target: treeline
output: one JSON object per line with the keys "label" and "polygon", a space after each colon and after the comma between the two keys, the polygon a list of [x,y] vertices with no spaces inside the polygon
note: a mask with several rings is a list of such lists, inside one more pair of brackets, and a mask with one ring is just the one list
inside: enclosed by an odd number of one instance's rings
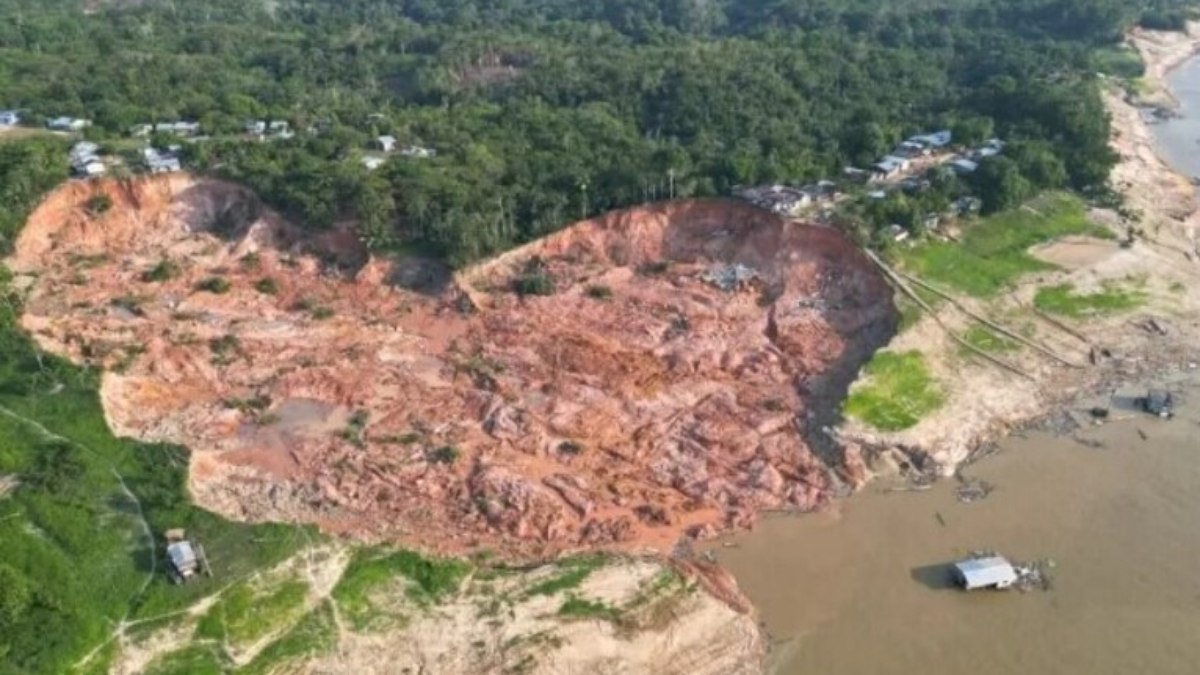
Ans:
{"label": "treeline", "polygon": [[[110,3],[99,13],[84,13],[76,0],[0,0],[0,51],[0,107],[22,108],[32,120],[63,113],[91,118],[97,138],[122,137],[133,124],[180,118],[198,120],[217,141],[193,147],[195,164],[251,184],[270,202],[309,227],[323,227],[340,218],[359,218],[367,241],[376,247],[421,244],[459,264],[549,232],[580,217],[632,203],[668,197],[725,194],[735,185],[835,177],[844,164],[869,164],[909,133],[946,126],[968,141],[987,133],[1034,145],[1062,166],[1067,184],[1081,188],[1103,181],[1112,163],[1105,115],[1094,78],[1094,51],[1115,41],[1146,10],[1177,11],[1168,0],[1152,5],[1112,0],[643,0],[313,0]],[[438,151],[434,159],[394,159],[370,173],[357,161],[370,139],[382,133]],[[250,118],[288,120],[299,133],[293,141],[250,145],[238,136]]]}

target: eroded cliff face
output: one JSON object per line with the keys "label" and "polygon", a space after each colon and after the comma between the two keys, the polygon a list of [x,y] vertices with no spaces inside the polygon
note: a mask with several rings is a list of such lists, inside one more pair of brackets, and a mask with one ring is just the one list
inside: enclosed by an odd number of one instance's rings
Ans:
{"label": "eroded cliff face", "polygon": [[[634,208],[585,222],[454,276],[428,261],[368,259],[347,230],[306,237],[235,186],[175,176],[131,182],[72,183],[52,195],[33,215],[8,263],[30,290],[23,323],[48,350],[107,366],[101,396],[114,431],[143,439],[181,443],[193,449],[190,488],[199,504],[235,519],[315,522],[328,529],[449,553],[491,549],[519,559],[581,548],[668,551],[680,541],[749,525],[764,510],[818,508],[841,480],[858,478],[833,448],[814,452],[809,442],[861,361],[893,332],[896,316],[888,287],[857,249],[833,230],[786,223],[752,207],[713,200]],[[109,194],[114,206],[95,214],[95,193]]]}

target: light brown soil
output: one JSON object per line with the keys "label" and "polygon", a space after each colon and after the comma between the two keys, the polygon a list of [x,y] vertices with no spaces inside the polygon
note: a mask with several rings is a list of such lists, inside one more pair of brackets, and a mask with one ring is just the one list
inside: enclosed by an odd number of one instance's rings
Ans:
{"label": "light brown soil", "polygon": [[[515,557],[537,557],[579,547],[669,550],[682,538],[750,525],[762,510],[818,508],[838,485],[841,456],[823,445],[810,449],[808,427],[823,423],[857,365],[889,334],[897,320],[888,289],[860,252],[833,230],[789,224],[750,207],[724,202],[690,202],[633,209],[589,221],[453,277],[427,261],[369,261],[347,230],[306,238],[236,186],[176,176],[131,182],[71,183],[53,194],[31,217],[8,264],[30,290],[23,322],[45,349],[106,367],[101,399],[116,433],[192,447],[191,492],[201,505],[237,519],[317,522],[329,531],[387,539],[451,554],[489,548]],[[556,292],[548,297],[520,297],[511,291],[516,278],[539,263],[555,281]],[[703,278],[733,261],[755,271],[757,277],[726,292]],[[165,258],[180,265],[180,276],[160,283],[141,276]],[[84,208],[95,190],[110,194],[115,206],[101,215]],[[220,276],[232,285],[224,295],[196,290],[198,281]],[[269,276],[279,287],[275,296],[255,291],[254,283]]]}

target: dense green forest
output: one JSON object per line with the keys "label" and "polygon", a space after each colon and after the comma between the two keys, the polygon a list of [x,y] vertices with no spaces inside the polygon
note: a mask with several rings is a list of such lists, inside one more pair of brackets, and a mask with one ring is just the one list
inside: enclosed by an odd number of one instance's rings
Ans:
{"label": "dense green forest", "polygon": [[[0,0],[0,107],[22,109],[33,123],[48,116],[73,115],[95,120],[90,136],[119,139],[135,124],[180,118],[200,121],[213,141],[192,147],[192,164],[250,184],[296,220],[318,229],[341,217],[360,217],[364,237],[376,247],[422,243],[458,264],[535,237],[589,213],[673,195],[722,195],[735,185],[835,177],[844,164],[868,164],[907,134],[936,127],[953,128],[964,142],[992,133],[1025,142],[1034,166],[1019,178],[1038,188],[1047,181],[1082,188],[1103,182],[1113,159],[1107,148],[1107,125],[1094,76],[1097,50],[1114,45],[1129,24],[1178,27],[1184,15],[1176,0],[800,0],[616,0],[600,3],[571,0],[228,0],[166,1]],[[435,159],[391,161],[372,174],[357,159],[371,138],[384,133],[438,151]],[[251,118],[287,119],[299,135],[287,142],[247,144],[238,135]]]}

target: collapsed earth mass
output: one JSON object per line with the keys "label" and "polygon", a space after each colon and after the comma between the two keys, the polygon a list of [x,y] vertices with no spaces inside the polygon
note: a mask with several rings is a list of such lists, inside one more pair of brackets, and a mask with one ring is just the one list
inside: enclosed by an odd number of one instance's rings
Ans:
{"label": "collapsed earth mass", "polygon": [[861,458],[847,454],[821,434],[862,362],[894,333],[898,318],[887,283],[853,244],[832,228],[789,223],[753,207],[725,201],[689,201],[639,207],[588,220],[458,273],[418,256],[371,257],[346,224],[315,237],[282,220],[242,187],[183,175],[63,185],[37,209],[6,263],[29,292],[23,323],[44,349],[105,368],[100,395],[111,427],[121,435],[191,447],[189,487],[198,504],[237,520],[314,522],[325,530],[455,555],[486,550],[519,560],[584,549],[669,552],[680,542],[752,525],[764,511],[817,509],[844,485],[861,481]]}

